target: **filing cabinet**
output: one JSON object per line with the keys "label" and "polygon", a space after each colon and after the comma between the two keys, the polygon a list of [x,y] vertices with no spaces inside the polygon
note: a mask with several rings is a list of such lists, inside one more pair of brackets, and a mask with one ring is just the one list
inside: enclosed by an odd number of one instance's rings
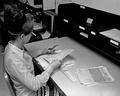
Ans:
{"label": "filing cabinet", "polygon": [[[119,21],[119,17],[113,14],[112,14],[98,10],[94,9],[81,5],[73,3],[69,3],[71,4],[63,4],[59,5],[58,12],[58,18],[59,18],[56,24],[57,26],[57,30],[63,35],[61,36],[66,36],[66,35],[71,37],[75,39],[81,43],[84,43],[86,45],[90,45],[87,47],[91,47],[93,50],[97,50],[97,52],[101,53],[109,58],[109,56],[111,60],[116,60],[114,61],[120,62],[120,51],[119,53],[120,48],[120,44],[114,40],[111,39],[106,37],[99,33],[109,30],[114,28],[117,25],[113,18],[117,18]],[[102,19],[105,18],[105,20]]]}
{"label": "filing cabinet", "polygon": [[[57,22],[58,23],[57,26],[57,30],[61,31],[63,35],[70,35],[70,36],[72,35],[79,34],[79,31],[86,31],[87,33],[86,28],[86,22],[85,22],[87,19],[85,15],[86,15],[85,8],[84,6],[81,6],[77,4],[73,3],[68,3],[70,4],[63,4],[59,5],[58,12],[58,18],[59,18]],[[75,31],[76,29],[76,33]]]}

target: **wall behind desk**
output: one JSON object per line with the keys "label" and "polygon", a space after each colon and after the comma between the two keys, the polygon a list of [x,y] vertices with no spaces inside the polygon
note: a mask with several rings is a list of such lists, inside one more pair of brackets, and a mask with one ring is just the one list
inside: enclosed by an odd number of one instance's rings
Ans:
{"label": "wall behind desk", "polygon": [[119,15],[120,15],[120,0],[72,0],[73,2],[81,5],[85,5],[85,6],[93,8],[104,11]]}
{"label": "wall behind desk", "polygon": [[43,9],[46,10],[51,9],[55,9],[55,0],[43,0]]}
{"label": "wall behind desk", "polygon": [[69,3],[73,1],[71,0],[43,0],[43,10],[46,10],[55,9],[55,12],[58,13],[58,8],[59,4]]}

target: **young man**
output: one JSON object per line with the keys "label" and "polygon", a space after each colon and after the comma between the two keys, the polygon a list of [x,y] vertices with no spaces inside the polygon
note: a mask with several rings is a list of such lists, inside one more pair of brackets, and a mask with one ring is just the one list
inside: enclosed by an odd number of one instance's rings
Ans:
{"label": "young man", "polygon": [[4,17],[7,21],[6,28],[8,29],[10,37],[10,42],[9,40],[8,44],[5,49],[4,63],[5,69],[9,74],[14,84],[14,88],[15,86],[17,96],[37,96],[37,95],[36,91],[46,83],[54,70],[60,67],[61,66],[61,62],[57,60],[53,61],[47,69],[40,74],[36,76],[34,74],[34,69],[32,59],[32,57],[25,52],[24,48],[24,44],[28,43],[32,35],[33,23],[33,19],[31,15],[25,15],[23,14],[18,10],[14,8],[10,5],[7,5],[7,7],[5,11],[5,17]]}

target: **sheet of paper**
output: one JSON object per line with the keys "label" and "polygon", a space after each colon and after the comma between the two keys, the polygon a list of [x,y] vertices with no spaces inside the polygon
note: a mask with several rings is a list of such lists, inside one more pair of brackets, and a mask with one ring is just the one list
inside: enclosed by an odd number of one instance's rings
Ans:
{"label": "sheet of paper", "polygon": [[66,71],[73,67],[75,63],[75,61],[74,60],[70,60],[66,62],[63,62],[62,66],[61,64],[61,69],[62,71]]}
{"label": "sheet of paper", "polygon": [[55,60],[62,60],[63,59],[72,52],[75,50],[72,49],[65,49],[61,51],[55,54],[53,54],[43,55],[36,58],[41,58],[41,57],[48,61],[50,63],[51,63]]}
{"label": "sheet of paper", "polygon": [[95,85],[101,83],[109,82],[113,82],[114,80],[114,79],[110,74],[105,66],[97,66],[99,67],[95,67],[83,69],[77,69],[76,73],[78,77],[81,84],[89,86]]}
{"label": "sheet of paper", "polygon": [[65,71],[69,70],[73,65],[74,67],[74,63],[70,63],[68,64],[64,64],[61,66],[61,70]]}
{"label": "sheet of paper", "polygon": [[64,74],[73,82],[77,81],[77,78],[72,74],[68,71],[64,71]]}
{"label": "sheet of paper", "polygon": [[40,57],[35,59],[39,62],[37,63],[40,64],[44,70],[49,66],[49,63],[43,58]]}
{"label": "sheet of paper", "polygon": [[[57,51],[58,53],[55,54],[42,55],[36,58],[36,59],[43,68],[46,69],[50,63],[52,63],[54,60],[61,60],[64,59],[66,56],[68,56],[72,51],[75,51],[73,49],[65,49],[65,50]],[[72,62],[70,62],[70,63],[69,62],[68,63],[66,63],[66,65],[68,64],[69,65],[71,64],[72,65]],[[68,63],[69,63],[69,64]]]}

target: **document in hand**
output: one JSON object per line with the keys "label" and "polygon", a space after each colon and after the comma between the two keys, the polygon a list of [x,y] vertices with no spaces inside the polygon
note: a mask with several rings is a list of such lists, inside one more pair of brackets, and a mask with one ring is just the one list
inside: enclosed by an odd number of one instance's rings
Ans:
{"label": "document in hand", "polygon": [[36,58],[36,60],[40,63],[38,64],[42,64],[41,65],[44,69],[48,68],[46,67],[55,60],[61,60],[65,58],[67,56],[72,52],[75,50],[73,49],[63,49],[65,50],[60,50],[59,52],[59,50],[55,52],[57,53],[54,54],[42,55]]}
{"label": "document in hand", "polygon": [[110,82],[114,81],[113,77],[112,77],[105,66],[97,66],[99,67],[95,67],[83,69],[77,69],[77,73],[76,71],[79,80],[81,84],[85,85],[90,86],[97,84],[106,82]]}

